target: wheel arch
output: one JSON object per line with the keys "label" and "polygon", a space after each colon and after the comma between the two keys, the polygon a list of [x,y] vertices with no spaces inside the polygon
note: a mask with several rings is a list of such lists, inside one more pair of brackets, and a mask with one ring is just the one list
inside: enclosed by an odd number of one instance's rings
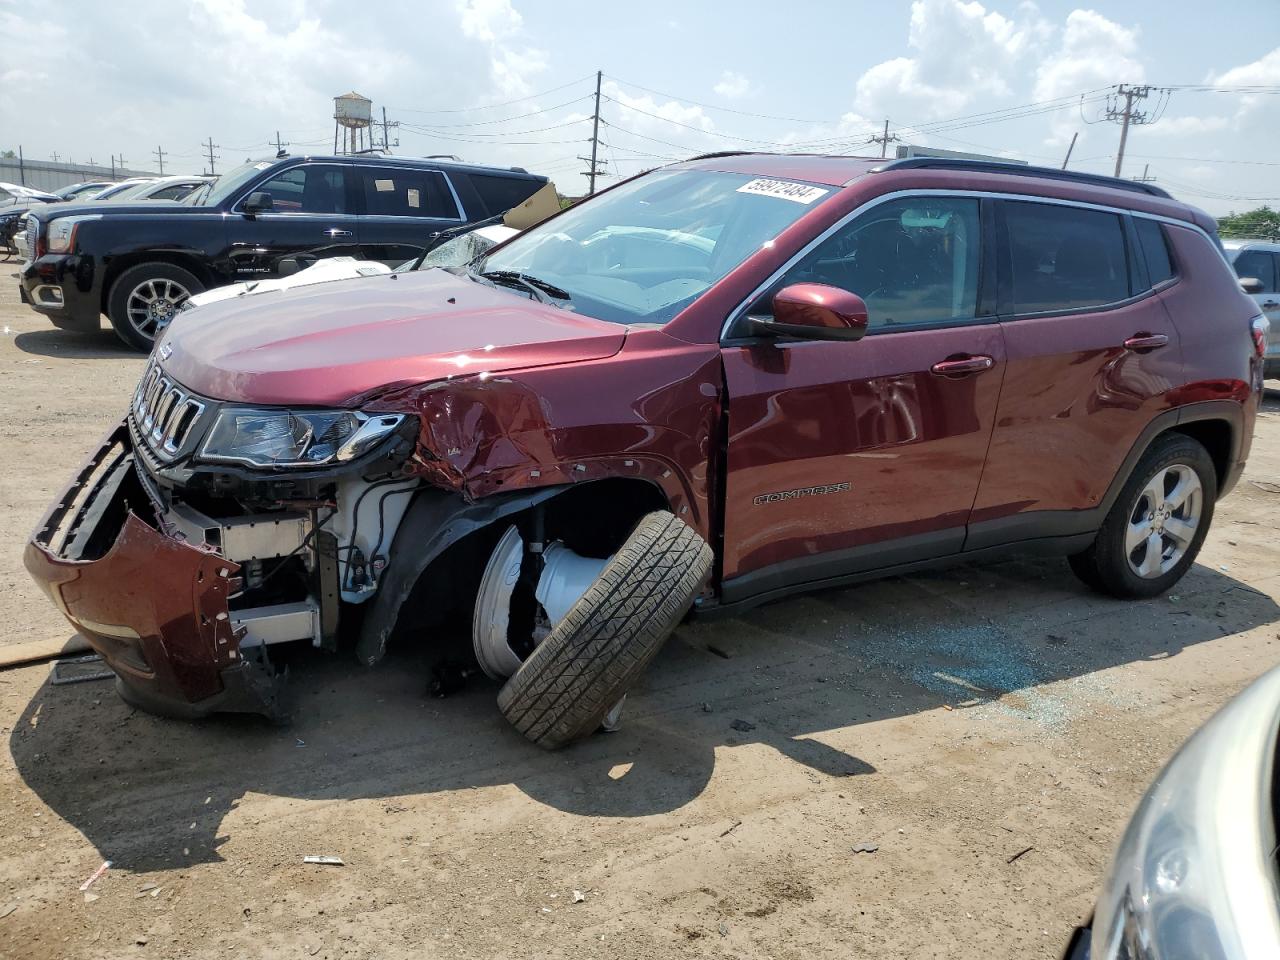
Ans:
{"label": "wheel arch", "polygon": [[162,251],[146,250],[112,257],[105,268],[100,296],[100,308],[102,313],[108,313],[110,297],[116,282],[122,273],[131,268],[143,264],[152,262],[169,264],[186,270],[193,274],[207,289],[217,284],[209,270],[196,256],[178,251]]}
{"label": "wheel arch", "polygon": [[549,529],[549,537],[564,533],[563,524],[578,524],[580,530],[608,534],[613,530],[627,528],[653,509],[670,509],[667,495],[657,483],[640,477],[613,477],[497,494],[470,503],[458,494],[432,487],[420,489],[406,512],[391,546],[386,574],[363,619],[357,644],[357,659],[370,666],[382,658],[404,612],[426,609],[438,614],[437,602],[455,607],[474,590],[491,548],[508,526],[536,506],[545,505],[561,530]]}

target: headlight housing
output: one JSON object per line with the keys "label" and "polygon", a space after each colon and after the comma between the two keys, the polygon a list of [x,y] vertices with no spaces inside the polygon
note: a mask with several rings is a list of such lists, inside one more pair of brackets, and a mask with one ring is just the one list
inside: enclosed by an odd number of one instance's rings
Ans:
{"label": "headlight housing", "polygon": [[1144,796],[1126,830],[1096,908],[1092,931],[1091,956],[1099,960],[1181,960],[1280,956],[1280,912],[1277,908],[1276,833],[1272,797],[1277,731],[1280,721],[1280,670],[1275,668],[1222,709],[1179,750]]}
{"label": "headlight housing", "polygon": [[76,233],[80,224],[84,222],[101,219],[101,214],[89,214],[54,218],[47,223],[46,228],[44,247],[47,253],[63,253],[68,252],[73,248]]}
{"label": "headlight housing", "polygon": [[264,468],[299,468],[353,460],[370,450],[397,428],[405,417],[399,414],[367,414],[357,411],[329,411],[243,408],[231,407],[221,410],[198,455],[202,461],[235,463]]}

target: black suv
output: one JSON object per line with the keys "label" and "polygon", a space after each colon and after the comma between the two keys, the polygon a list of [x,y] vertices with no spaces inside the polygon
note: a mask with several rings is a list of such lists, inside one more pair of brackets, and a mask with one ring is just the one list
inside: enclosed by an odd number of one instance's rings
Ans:
{"label": "black suv", "polygon": [[100,314],[106,313],[117,334],[129,345],[149,351],[157,333],[190,295],[221,284],[288,273],[316,257],[345,255],[397,265],[418,254],[435,233],[502,213],[530,197],[548,181],[525,171],[407,158],[349,156],[288,158],[244,163],[182,203],[61,204],[30,213],[26,240],[32,259],[21,270],[21,299],[61,328],[84,331],[100,329]]}

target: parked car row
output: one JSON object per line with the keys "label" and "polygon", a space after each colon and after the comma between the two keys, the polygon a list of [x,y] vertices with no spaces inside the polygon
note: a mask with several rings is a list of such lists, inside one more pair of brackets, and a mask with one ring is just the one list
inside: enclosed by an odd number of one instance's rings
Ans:
{"label": "parked car row", "polygon": [[229,283],[281,276],[320,258],[345,256],[394,266],[420,254],[435,233],[491,217],[521,204],[543,187],[547,180],[520,170],[401,158],[365,157],[288,157],[245,164],[204,187],[183,204],[146,204],[124,195],[114,204],[61,205],[48,211],[32,211],[27,220],[26,243],[29,259],[21,274],[22,298],[61,329],[95,330],[104,312],[120,338],[140,350],[150,349],[157,333],[191,295]]}

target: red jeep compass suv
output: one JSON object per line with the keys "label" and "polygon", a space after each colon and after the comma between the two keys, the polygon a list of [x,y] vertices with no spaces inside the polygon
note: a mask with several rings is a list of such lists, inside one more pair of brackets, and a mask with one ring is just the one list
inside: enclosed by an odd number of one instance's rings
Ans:
{"label": "red jeep compass suv", "polygon": [[634,178],[563,212],[463,268],[348,280],[280,297],[223,302],[178,318],[161,340],[127,414],[40,525],[26,551],[27,568],[118,674],[121,694],[146,708],[191,716],[218,710],[275,710],[278,681],[267,652],[275,644],[302,640],[332,650],[348,635],[361,662],[376,662],[392,638],[438,646],[461,633],[486,673],[503,681],[499,707],[530,740],[555,747],[615,720],[626,690],[687,610],[731,612],[787,594],[940,562],[1027,549],[1064,555],[1087,584],[1120,597],[1150,597],[1172,586],[1196,558],[1218,499],[1236,483],[1247,454],[1260,392],[1267,325],[1225,261],[1212,218],[1143,183],[992,162],[725,153],[676,164]]}

